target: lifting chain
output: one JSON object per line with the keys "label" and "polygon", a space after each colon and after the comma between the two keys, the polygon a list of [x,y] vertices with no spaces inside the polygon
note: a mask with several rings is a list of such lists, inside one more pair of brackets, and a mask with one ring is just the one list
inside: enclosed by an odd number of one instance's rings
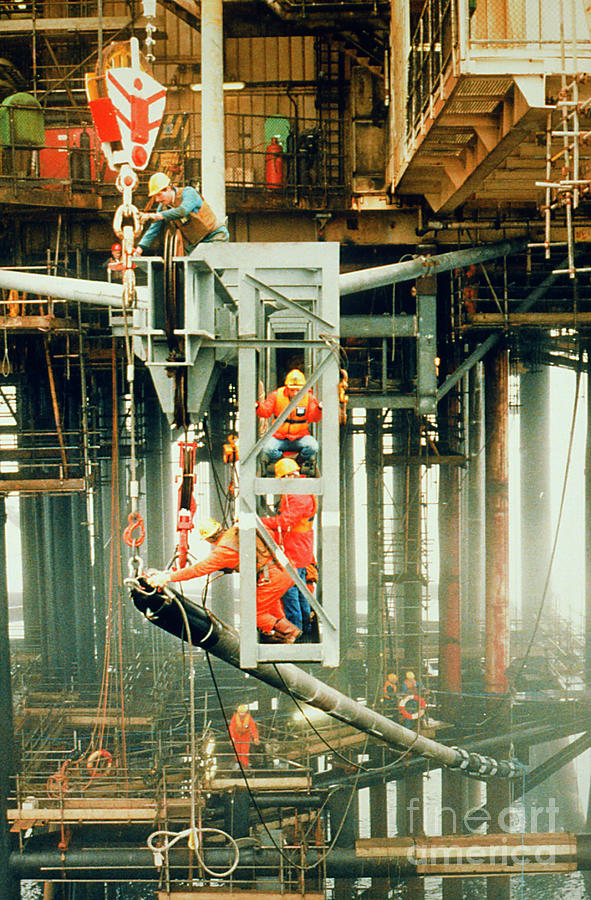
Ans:
{"label": "lifting chain", "polygon": [[122,246],[123,277],[123,292],[122,296],[124,311],[133,308],[136,302],[135,264],[133,260],[135,253],[135,240],[140,235],[142,228],[142,217],[138,209],[133,203],[133,191],[138,183],[138,176],[128,164],[123,164],[118,172],[115,185],[122,195],[122,202],[115,211],[113,222],[113,229]]}
{"label": "lifting chain", "polygon": [[143,519],[139,512],[139,484],[137,476],[136,431],[136,419],[134,385],[134,358],[132,338],[129,328],[128,314],[135,306],[137,300],[135,274],[135,240],[141,233],[143,221],[141,213],[133,203],[133,191],[138,183],[138,176],[129,164],[122,164],[116,179],[116,186],[122,195],[122,202],[114,213],[113,228],[122,245],[123,279],[122,301],[123,305],[123,322],[126,358],[126,375],[129,393],[130,451],[130,469],[129,492],[131,512],[128,517],[128,524],[123,533],[123,540],[131,549],[129,564],[129,577],[135,577],[141,569],[141,560],[137,553],[137,548],[144,542],[145,530]]}

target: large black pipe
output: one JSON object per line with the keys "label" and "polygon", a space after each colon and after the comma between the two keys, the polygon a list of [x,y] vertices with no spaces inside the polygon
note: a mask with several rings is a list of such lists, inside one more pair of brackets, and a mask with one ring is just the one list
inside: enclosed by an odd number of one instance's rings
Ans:
{"label": "large black pipe", "polygon": [[[325,712],[329,715],[395,747],[404,747],[421,756],[436,760],[442,765],[460,770],[466,774],[478,774],[481,778],[489,776],[514,777],[518,771],[514,761],[498,761],[458,748],[445,746],[406,728],[348,697],[293,665],[283,664],[262,664],[244,671],[256,678]],[[140,580],[131,582],[131,596],[136,607],[154,624],[175,636],[186,640],[185,615],[190,632],[190,642],[240,669],[240,648],[237,634],[222,622],[211,617],[208,610],[191,602],[170,588],[157,591]]]}
{"label": "large black pipe", "polygon": [[[360,842],[357,848],[332,848],[325,856],[325,872],[328,877],[371,877],[390,876],[396,879],[436,874],[450,875],[465,874],[503,874],[508,869],[519,875],[522,863],[526,864],[528,873],[553,871],[559,874],[576,868],[582,871],[591,871],[591,834],[553,833],[512,834],[506,833],[487,835],[475,834],[425,838],[393,838],[373,846]],[[36,850],[27,847],[21,852],[12,852],[9,861],[10,874],[15,879],[58,881],[157,881],[160,875],[151,850],[137,847],[122,848],[90,847],[61,851],[57,848]],[[256,868],[257,876],[276,875],[284,861],[278,848],[240,847],[239,866]],[[177,881],[189,878],[189,865],[195,861],[191,850],[174,847],[168,853],[171,880]],[[233,850],[229,848],[209,848],[202,851],[206,865],[218,869],[226,868],[233,862]],[[324,848],[306,850],[305,860],[306,866],[313,866],[324,857]],[[296,864],[302,862],[299,853],[294,850],[293,859]]]}
{"label": "large black pipe", "polygon": [[[18,879],[102,881],[158,881],[161,871],[155,866],[153,853],[147,848],[85,848],[65,851],[53,850],[15,852],[10,855],[9,866],[11,875]],[[354,849],[333,849],[327,858],[326,873],[329,877],[347,876],[356,877],[370,876],[379,872],[386,874],[392,866],[392,861],[387,859],[361,859],[356,857]],[[240,867],[256,867],[257,875],[271,874],[276,876],[282,860],[277,850],[258,847],[240,849]],[[189,877],[189,850],[172,848],[168,853],[171,880],[182,880]],[[230,849],[206,849],[204,856],[205,864],[216,869],[225,869],[233,862],[233,853]],[[401,876],[416,873],[416,867],[409,862],[395,869]],[[319,852],[312,850],[307,852],[306,863],[311,866],[318,861]],[[300,856],[296,853],[293,858],[295,862],[300,862]]]}

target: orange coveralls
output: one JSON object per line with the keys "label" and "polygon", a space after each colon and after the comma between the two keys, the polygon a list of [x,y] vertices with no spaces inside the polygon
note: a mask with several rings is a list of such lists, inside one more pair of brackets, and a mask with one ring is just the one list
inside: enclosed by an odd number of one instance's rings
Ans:
{"label": "orange coveralls", "polygon": [[249,755],[249,750],[251,738],[257,746],[259,741],[258,729],[249,711],[243,716],[237,711],[230,720],[229,730],[236,754],[243,768],[248,768],[250,764]]}
{"label": "orange coveralls", "polygon": [[[270,633],[279,619],[286,618],[280,598],[293,583],[291,576],[278,565],[261,539],[257,535],[257,560],[256,621],[257,627],[264,633]],[[204,560],[176,571],[169,580],[173,583],[191,579],[221,570],[239,571],[239,535],[238,526],[234,525],[223,533],[216,543],[213,550]]]}

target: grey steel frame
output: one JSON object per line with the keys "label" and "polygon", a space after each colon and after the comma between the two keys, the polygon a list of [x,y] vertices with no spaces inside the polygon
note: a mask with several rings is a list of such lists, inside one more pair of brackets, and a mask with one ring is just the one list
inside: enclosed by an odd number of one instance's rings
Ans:
{"label": "grey steel frame", "polygon": [[[136,350],[150,368],[162,407],[169,416],[173,410],[173,385],[165,370],[179,364],[188,368],[188,410],[196,419],[204,414],[220,370],[216,363],[238,363],[240,471],[239,523],[240,527],[240,664],[244,669],[265,661],[318,662],[331,667],[339,665],[339,420],[338,383],[340,376],[339,353],[339,245],[335,243],[219,244],[199,245],[192,254],[177,261],[184,269],[184,327],[175,332],[184,340],[185,360],[171,364],[162,328],[158,327],[153,298],[154,264],[161,265],[161,260],[147,258],[148,287],[134,315]],[[321,566],[322,606],[283,557],[282,561],[316,610],[321,627],[320,644],[259,644],[256,623],[255,532],[270,541],[256,514],[258,495],[287,493],[312,493],[319,497],[319,512],[315,522]],[[313,387],[323,404],[323,418],[315,427],[320,446],[319,461],[322,473],[321,478],[290,481],[257,476],[257,458],[263,440],[257,440],[256,406],[258,381],[264,381],[267,393],[277,386],[272,349],[304,349],[308,382],[277,421],[285,420],[306,390]]]}

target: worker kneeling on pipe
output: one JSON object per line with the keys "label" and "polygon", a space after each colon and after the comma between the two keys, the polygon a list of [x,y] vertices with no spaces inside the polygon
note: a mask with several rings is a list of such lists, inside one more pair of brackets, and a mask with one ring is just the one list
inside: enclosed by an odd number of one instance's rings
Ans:
{"label": "worker kneeling on pipe", "polygon": [[[287,620],[280,598],[293,583],[292,577],[277,562],[270,551],[260,537],[256,534],[256,562],[257,576],[256,599],[256,625],[262,634],[282,643],[293,643],[301,633],[300,629]],[[168,570],[145,575],[146,581],[154,587],[163,587],[169,583],[176,583],[219,571],[230,572],[239,571],[239,528],[237,523],[225,531],[215,519],[205,519],[198,525],[201,538],[214,545],[212,552],[202,561],[178,570]]]}

